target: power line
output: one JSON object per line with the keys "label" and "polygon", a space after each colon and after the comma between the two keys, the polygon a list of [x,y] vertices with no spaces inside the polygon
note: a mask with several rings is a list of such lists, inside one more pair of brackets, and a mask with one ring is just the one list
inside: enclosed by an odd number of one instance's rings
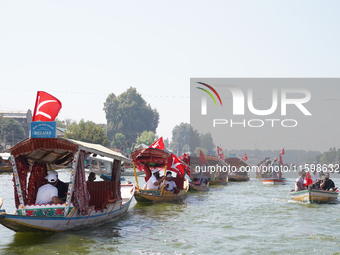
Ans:
{"label": "power line", "polygon": [[[87,95],[98,95],[96,96],[108,95],[113,92],[103,93],[88,92],[70,91],[48,91],[51,93],[57,93],[68,94]],[[190,96],[166,95],[146,95],[142,94],[140,95],[144,97],[167,98],[181,98],[185,99],[190,98]],[[7,88],[0,88],[0,90],[16,91],[25,92],[35,92],[38,90],[26,89]]]}

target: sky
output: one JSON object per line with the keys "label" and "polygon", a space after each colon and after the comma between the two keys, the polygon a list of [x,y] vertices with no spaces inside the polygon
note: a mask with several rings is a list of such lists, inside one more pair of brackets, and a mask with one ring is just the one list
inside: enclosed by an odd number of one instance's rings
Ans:
{"label": "sky", "polygon": [[56,97],[64,104],[58,119],[89,120],[99,123],[106,123],[103,105],[108,95],[112,93],[119,95],[130,87],[134,87],[152,107],[157,109],[160,115],[160,122],[156,131],[158,136],[171,139],[171,133],[173,128],[183,122],[190,123],[190,78],[267,77],[339,77],[340,45],[338,10],[340,3],[336,1],[250,1],[197,1],[0,1],[0,111],[22,111],[33,110],[37,91],[46,91]]}

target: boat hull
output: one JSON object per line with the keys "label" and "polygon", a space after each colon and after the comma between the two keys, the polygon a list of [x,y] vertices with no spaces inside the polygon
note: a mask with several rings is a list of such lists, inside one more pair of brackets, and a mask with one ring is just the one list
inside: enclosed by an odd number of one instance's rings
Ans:
{"label": "boat hull", "polygon": [[147,190],[151,192],[149,193],[145,193],[145,190],[136,190],[134,194],[134,196],[137,202],[169,202],[178,200],[183,199],[186,195],[189,188],[189,183],[187,179],[186,179],[184,183],[184,189],[180,190],[178,194],[174,194],[173,192],[169,191],[164,191],[164,195],[160,195],[160,190]]}
{"label": "boat hull", "polygon": [[228,175],[228,180],[229,182],[240,181],[249,181],[250,179],[250,177],[248,176],[234,176],[230,175],[229,177]]}
{"label": "boat hull", "polygon": [[0,173],[3,172],[13,172],[13,167],[11,166],[0,166]]}
{"label": "boat hull", "polygon": [[286,183],[286,179],[284,178],[279,178],[281,179],[275,178],[277,179],[273,178],[269,178],[267,179],[263,179],[262,182],[263,184],[268,185],[285,185]]}
{"label": "boat hull", "polygon": [[193,191],[205,191],[209,190],[209,183],[200,185],[201,186],[190,183],[189,185],[189,189]]}
{"label": "boat hull", "polygon": [[[0,213],[0,224],[16,232],[39,232],[43,231],[52,232],[58,232],[71,231],[101,225],[108,222],[116,220],[125,214],[129,207],[133,197],[134,189],[134,185],[122,185],[122,200],[117,200],[116,202],[107,204],[103,210],[95,212],[94,207],[90,207],[88,215],[80,215],[78,208],[73,208],[66,217],[48,217],[44,216],[40,217],[36,216],[28,216],[7,214],[4,212]],[[129,194],[128,197],[125,195]]]}
{"label": "boat hull", "polygon": [[338,192],[333,192],[318,190],[303,190],[301,191],[296,191],[290,192],[291,199],[295,201],[305,202],[316,203],[328,203],[337,200],[338,196]]}

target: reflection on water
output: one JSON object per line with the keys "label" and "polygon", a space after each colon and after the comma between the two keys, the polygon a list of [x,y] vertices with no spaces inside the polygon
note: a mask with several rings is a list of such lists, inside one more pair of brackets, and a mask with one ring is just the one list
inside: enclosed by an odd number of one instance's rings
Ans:
{"label": "reflection on water", "polygon": [[[315,254],[339,254],[340,248],[340,233],[338,229],[340,222],[340,204],[324,205],[292,202],[287,195],[294,183],[294,178],[290,178],[287,185],[277,186],[267,186],[254,179],[249,182],[230,183],[224,186],[212,186],[208,192],[189,192],[185,199],[174,203],[137,203],[133,201],[127,214],[118,221],[109,223],[99,227],[89,228],[74,232],[50,234],[32,233],[15,233],[1,226],[0,254],[99,254],[108,253],[131,254],[188,254],[192,253],[205,254],[305,254],[311,252]],[[7,210],[9,203],[13,202],[13,195],[11,177],[0,175],[1,192],[0,196],[5,195],[6,204],[3,208]],[[340,183],[340,179],[332,178],[336,183]]]}

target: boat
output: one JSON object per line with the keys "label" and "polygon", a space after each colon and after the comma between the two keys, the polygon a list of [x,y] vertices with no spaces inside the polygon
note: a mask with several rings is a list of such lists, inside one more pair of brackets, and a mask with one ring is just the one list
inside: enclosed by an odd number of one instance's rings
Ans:
{"label": "boat", "polygon": [[229,172],[228,179],[229,181],[233,182],[237,181],[235,182],[240,181],[240,182],[243,181],[249,181],[250,179],[251,178],[247,175],[243,175],[237,172],[232,173],[234,172],[230,173]]}
{"label": "boat", "polygon": [[195,182],[203,177],[200,175],[207,176],[210,185],[224,185],[228,183],[228,173],[227,171],[223,171],[220,169],[226,169],[227,165],[225,162],[220,161],[218,157],[209,155],[205,156],[203,155],[208,165],[204,166],[205,172],[202,173],[202,169],[199,162],[199,157],[192,155],[189,156],[190,160],[190,164],[194,170],[198,167],[200,167],[199,171],[195,170],[191,171],[191,179]]}
{"label": "boat", "polygon": [[338,196],[338,192],[320,190],[308,189],[304,190],[298,191],[292,191],[288,194],[290,195],[292,200],[296,201],[314,203],[329,203],[337,200]]}
{"label": "boat", "polygon": [[250,179],[247,170],[249,167],[250,166],[243,161],[242,161],[238,158],[234,157],[236,158],[229,158],[225,159],[225,163],[226,163],[230,166],[230,170],[228,174],[228,181],[232,182],[237,181],[249,181]]}
{"label": "boat", "polygon": [[13,170],[13,169],[11,165],[10,153],[0,153],[0,173],[3,172],[12,172]]}
{"label": "boat", "polygon": [[266,185],[285,185],[286,183],[286,178],[265,178],[267,179],[262,179],[262,183]]}
{"label": "boat", "polygon": [[280,167],[282,164],[278,159],[274,159],[272,162],[269,158],[259,167],[259,172],[261,173],[262,179],[262,183],[266,185],[285,185],[286,183],[286,179],[282,177],[282,173],[280,169]]}
{"label": "boat", "polygon": [[[35,232],[39,231],[56,232],[72,231],[88,227],[92,227],[104,224],[118,219],[126,213],[132,200],[135,188],[133,184],[126,184],[122,185],[120,182],[120,173],[121,161],[129,160],[121,154],[113,151],[98,144],[93,144],[69,139],[57,138],[29,138],[17,144],[10,149],[13,169],[15,202],[16,209],[14,214],[9,214],[4,211],[0,212],[0,224],[8,228],[17,232]],[[46,182],[47,171],[53,164],[66,166],[71,162],[70,177],[67,184],[68,189],[65,203],[59,204],[35,204],[35,199],[37,194],[38,188]],[[113,162],[113,166],[110,181],[87,182],[85,178],[85,153],[93,153],[111,158]],[[30,168],[30,177],[27,181],[27,175]]]}
{"label": "boat", "polygon": [[[173,172],[177,169],[176,176],[173,180],[176,184],[180,191],[176,194],[171,191],[166,191],[164,187],[165,182],[161,183],[162,189],[146,189],[146,185],[142,188],[139,187],[138,179],[135,173],[136,185],[136,189],[134,195],[137,202],[167,202],[179,200],[184,198],[188,191],[189,187],[189,183],[188,179],[184,175],[184,167],[182,166],[183,171],[179,170],[182,164],[178,159],[178,163],[171,164],[171,163],[176,162],[171,159],[174,155],[165,150],[158,149],[154,148],[146,148],[134,152],[131,156],[134,172],[137,173],[136,168],[140,171],[144,171],[146,176],[144,181],[147,182],[151,176],[151,171],[155,169],[160,169],[160,171],[164,172],[164,177],[168,169]],[[169,163],[172,166],[168,168]]]}
{"label": "boat", "polygon": [[189,184],[189,190],[194,191],[208,191],[209,189],[209,182],[207,183],[197,184],[192,182],[190,183]]}

